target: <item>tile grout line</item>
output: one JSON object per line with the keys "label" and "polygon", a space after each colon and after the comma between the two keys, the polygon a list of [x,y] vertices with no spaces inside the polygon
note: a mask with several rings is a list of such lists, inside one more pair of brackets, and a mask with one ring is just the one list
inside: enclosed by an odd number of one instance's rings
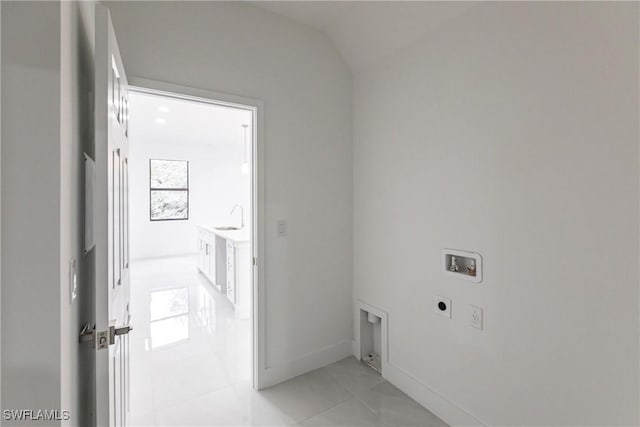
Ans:
{"label": "tile grout line", "polygon": [[335,404],[325,409],[310,416],[299,421],[295,424],[293,425],[300,425],[305,422],[312,418],[317,416],[338,406],[349,401],[350,400],[355,398],[355,396],[345,389],[345,391],[351,396],[346,399]]}
{"label": "tile grout line", "polygon": [[[421,408],[425,410],[446,425],[446,423],[428,409],[424,407],[417,402],[401,390],[397,389],[403,394],[402,398],[406,398],[410,401],[416,404]],[[389,384],[393,387],[397,388],[383,377],[384,381],[367,390],[369,391],[385,383]],[[356,395],[355,394],[356,399],[362,403],[368,410],[373,411],[373,410],[369,405]],[[387,427],[397,427],[399,426],[391,425],[381,420],[380,419],[380,423]],[[431,426],[426,426],[429,427]]]}
{"label": "tile grout line", "polygon": [[[353,393],[345,387],[338,382],[335,375],[328,369],[329,365],[321,368],[319,368],[325,371],[334,382],[348,393],[350,397],[328,408],[297,422],[294,426],[301,425],[305,422],[312,418],[324,413],[335,408],[340,405],[345,403],[353,399],[362,404],[372,415],[377,416],[377,414],[363,401],[358,397],[358,393]],[[366,389],[366,391],[369,391],[381,384],[382,384],[388,381],[381,376],[382,380],[384,380]],[[389,427],[396,427],[394,426],[388,426],[380,421],[384,426]]]}
{"label": "tile grout line", "polygon": [[[304,422],[314,417],[334,408],[339,405],[345,403],[356,396],[339,383],[327,368],[326,366],[317,369],[317,371],[323,370],[328,376],[335,384],[346,392],[350,397],[333,405],[332,406],[314,414],[299,421],[293,425],[300,425]],[[310,371],[313,372],[315,371]]]}

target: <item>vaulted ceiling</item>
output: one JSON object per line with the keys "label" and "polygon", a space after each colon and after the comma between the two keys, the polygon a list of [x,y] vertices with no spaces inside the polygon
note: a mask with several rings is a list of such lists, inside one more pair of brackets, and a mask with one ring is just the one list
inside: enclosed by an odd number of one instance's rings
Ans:
{"label": "vaulted ceiling", "polygon": [[354,73],[361,71],[381,60],[385,57],[444,25],[450,20],[466,11],[478,3],[470,2],[440,1],[253,1],[252,4],[308,25],[325,33],[334,44]]}

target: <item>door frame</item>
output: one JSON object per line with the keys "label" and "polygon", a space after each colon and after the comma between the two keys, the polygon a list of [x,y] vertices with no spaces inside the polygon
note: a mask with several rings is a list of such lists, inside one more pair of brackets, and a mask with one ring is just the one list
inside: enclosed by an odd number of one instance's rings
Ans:
{"label": "door frame", "polygon": [[252,321],[251,326],[251,347],[252,381],[253,388],[257,390],[266,387],[266,308],[265,258],[264,171],[264,102],[258,99],[240,96],[132,76],[128,76],[130,92],[151,94],[204,103],[248,110],[252,112],[253,126],[251,160],[251,226],[251,253],[253,258],[252,267],[250,294]]}

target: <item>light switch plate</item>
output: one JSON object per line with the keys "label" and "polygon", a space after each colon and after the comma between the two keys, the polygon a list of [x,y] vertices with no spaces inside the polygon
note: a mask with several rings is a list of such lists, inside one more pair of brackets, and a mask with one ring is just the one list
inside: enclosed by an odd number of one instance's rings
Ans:
{"label": "light switch plate", "polygon": [[287,236],[288,232],[288,225],[286,220],[278,220],[277,223],[277,236],[279,237],[283,237]]}

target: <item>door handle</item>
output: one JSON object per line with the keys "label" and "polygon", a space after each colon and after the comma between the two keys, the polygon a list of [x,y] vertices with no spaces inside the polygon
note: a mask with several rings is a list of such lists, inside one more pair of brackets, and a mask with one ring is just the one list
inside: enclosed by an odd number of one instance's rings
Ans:
{"label": "door handle", "polygon": [[[130,325],[120,327],[110,326],[108,330],[96,331],[95,326],[91,327],[88,323],[84,324],[80,333],[79,340],[81,342],[91,342],[97,350],[107,349],[109,345],[115,344],[115,337],[128,334],[134,328]],[[108,337],[108,343],[107,340],[107,335]]]}
{"label": "door handle", "polygon": [[114,326],[109,326],[109,344],[115,344],[116,342],[116,336],[121,335],[126,335],[133,330],[133,326],[129,325],[125,325],[127,326],[120,326],[118,329]]}
{"label": "door handle", "polygon": [[125,326],[117,328],[113,327],[115,336],[116,335],[123,335],[127,334],[134,329],[133,328],[133,327],[129,325],[128,325],[126,326]]}
{"label": "door handle", "polygon": [[110,340],[110,344],[114,344],[115,342],[115,338],[116,336],[125,335],[129,333],[134,328],[130,325],[120,327],[110,326],[109,329]]}

